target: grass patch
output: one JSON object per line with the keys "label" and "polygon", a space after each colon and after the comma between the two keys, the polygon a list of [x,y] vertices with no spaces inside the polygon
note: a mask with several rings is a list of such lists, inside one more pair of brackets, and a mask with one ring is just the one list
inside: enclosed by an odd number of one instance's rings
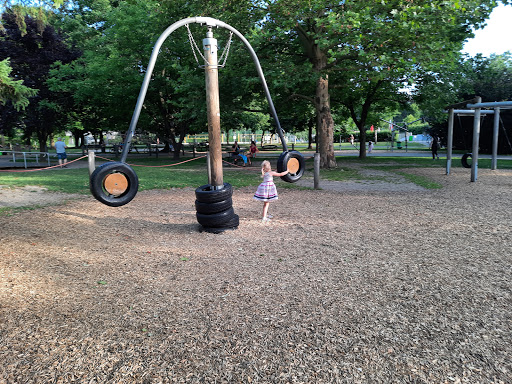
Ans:
{"label": "grass patch", "polygon": [[366,180],[366,178],[356,169],[344,166],[340,166],[335,169],[320,169],[320,178],[322,179],[336,181],[349,181]]}
{"label": "grass patch", "polygon": [[407,181],[411,182],[419,186],[423,187],[427,189],[441,189],[442,185],[429,179],[426,177],[412,174],[400,171],[393,171],[394,173],[404,177]]}
{"label": "grass patch", "polygon": [[[381,180],[392,182],[392,177],[371,177],[360,173],[358,169],[376,169],[399,175],[416,184],[429,189],[442,187],[436,183],[425,178],[403,172],[404,168],[418,167],[441,168],[446,168],[446,159],[434,160],[428,157],[403,157],[371,156],[362,160],[355,156],[343,156],[337,158],[339,168],[330,170],[321,170],[321,178],[326,180],[345,181],[368,181]],[[207,170],[205,158],[199,158],[182,164],[183,159],[175,160],[167,156],[158,157],[128,158],[128,163],[132,165],[139,178],[139,190],[162,189],[191,187],[195,188],[202,185],[207,184]],[[21,187],[29,185],[34,185],[46,188],[50,191],[89,195],[89,176],[87,168],[73,169],[62,169],[58,168],[44,171],[26,172],[0,172],[0,185],[6,185],[12,187]],[[236,187],[255,187],[261,182],[259,163],[244,169],[224,166],[224,181],[229,183]],[[512,160],[498,160],[498,169],[512,169]],[[479,168],[490,168],[492,160],[480,158],[479,163]],[[295,185],[283,182],[278,186],[285,188],[300,188]],[[457,159],[452,162],[452,167],[462,167],[461,162]],[[308,172],[312,170],[314,161],[307,161]],[[161,166],[180,163],[175,166]],[[352,167],[355,163],[359,167]]]}

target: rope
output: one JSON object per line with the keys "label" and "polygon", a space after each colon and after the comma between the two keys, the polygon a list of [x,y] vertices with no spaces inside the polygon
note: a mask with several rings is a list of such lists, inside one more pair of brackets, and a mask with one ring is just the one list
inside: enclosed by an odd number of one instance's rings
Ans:
{"label": "rope", "polygon": [[236,164],[230,162],[223,159],[222,162],[229,164],[236,167],[243,168],[247,168],[244,166],[240,166]]}
{"label": "rope", "polygon": [[[162,165],[153,166],[147,165],[134,164],[126,163],[127,165],[141,167],[155,168],[166,167],[170,167],[178,165],[192,161],[200,159],[206,157],[206,155],[204,155],[199,157],[198,157],[180,162],[172,164]],[[97,158],[109,161],[114,161],[114,160],[106,158],[100,156],[96,156]]]}
{"label": "rope", "polygon": [[[61,166],[59,163],[58,165],[46,167],[44,168],[20,170],[0,170],[0,172],[10,172],[17,173],[30,172],[46,170],[54,168],[61,167]],[[70,164],[85,158],[89,156],[86,155],[71,161],[68,161],[66,165],[69,164]]]}

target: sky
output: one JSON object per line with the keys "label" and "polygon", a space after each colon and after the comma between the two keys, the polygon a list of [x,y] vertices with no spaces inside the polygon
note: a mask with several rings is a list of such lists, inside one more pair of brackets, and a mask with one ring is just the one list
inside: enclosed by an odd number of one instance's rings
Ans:
{"label": "sky", "polygon": [[472,56],[474,56],[479,53],[488,58],[492,53],[501,54],[507,51],[512,52],[512,5],[505,5],[501,4],[493,10],[485,28],[475,31],[475,38],[468,40],[465,45],[462,52],[467,53]]}

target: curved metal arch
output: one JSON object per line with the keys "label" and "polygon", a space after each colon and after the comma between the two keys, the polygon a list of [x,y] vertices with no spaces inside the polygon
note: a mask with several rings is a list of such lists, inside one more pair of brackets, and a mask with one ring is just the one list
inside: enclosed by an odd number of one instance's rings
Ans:
{"label": "curved metal arch", "polygon": [[283,132],[262,70],[260,63],[254,50],[250,44],[240,32],[233,27],[217,19],[206,17],[193,17],[186,18],[174,23],[165,30],[160,36],[154,46],[142,85],[139,94],[128,131],[126,136],[121,157],[121,162],[125,162],[129,151],[130,146],[140,114],[147,91],[153,70],[161,47],[170,34],[180,27],[190,23],[205,24],[212,27],[221,27],[227,29],[235,34],[244,44],[248,50],[253,60],[257,70],[258,75],[263,86],[268,103],[277,128],[277,131],[282,143],[284,151],[288,151]]}

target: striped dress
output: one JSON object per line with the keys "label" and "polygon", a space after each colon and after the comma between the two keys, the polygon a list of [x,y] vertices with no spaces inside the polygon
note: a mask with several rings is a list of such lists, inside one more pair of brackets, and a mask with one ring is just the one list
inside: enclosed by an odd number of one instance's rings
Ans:
{"label": "striped dress", "polygon": [[263,181],[258,187],[254,195],[254,199],[260,201],[266,202],[276,200],[278,199],[278,195],[276,187],[273,181],[273,176],[268,172],[264,174]]}

